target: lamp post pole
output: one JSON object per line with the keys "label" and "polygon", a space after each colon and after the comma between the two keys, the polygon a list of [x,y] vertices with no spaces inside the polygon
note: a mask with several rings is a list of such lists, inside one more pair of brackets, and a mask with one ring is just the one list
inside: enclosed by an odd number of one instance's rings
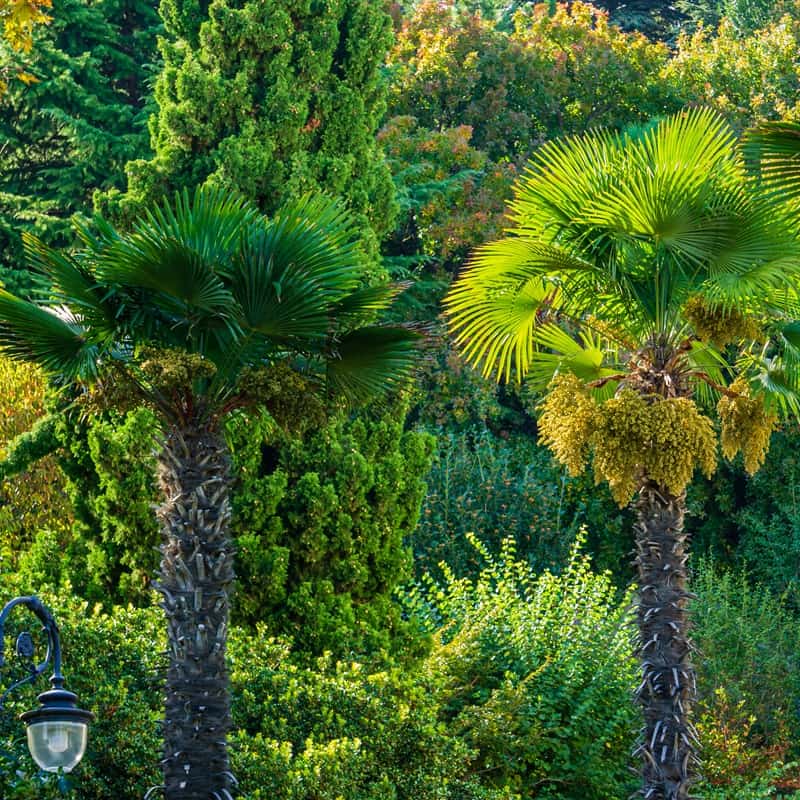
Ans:
{"label": "lamp post pole", "polygon": [[[5,654],[4,645],[6,620],[16,607],[21,606],[32,612],[40,621],[47,638],[47,651],[41,663],[30,665],[29,674],[9,687],[0,697],[0,711],[9,694],[21,686],[33,682],[48,669],[52,661],[53,674],[50,679],[51,688],[39,695],[40,708],[21,714],[20,718],[26,723],[28,744],[32,756],[41,769],[51,772],[63,771],[68,773],[77,765],[85,753],[89,722],[95,717],[92,713],[77,707],[77,695],[64,689],[61,648],[58,628],[50,610],[35,596],[22,596],[9,601],[0,612],[0,669],[5,665]],[[32,637],[25,631],[18,636],[16,644],[17,655],[26,658],[33,658],[35,651]]]}

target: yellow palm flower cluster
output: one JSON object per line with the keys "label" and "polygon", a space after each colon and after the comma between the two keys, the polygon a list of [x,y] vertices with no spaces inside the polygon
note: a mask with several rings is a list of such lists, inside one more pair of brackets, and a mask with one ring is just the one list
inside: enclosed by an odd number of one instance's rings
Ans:
{"label": "yellow palm flower cluster", "polygon": [[716,437],[711,420],[699,412],[694,402],[687,398],[656,399],[650,402],[628,389],[603,404],[593,439],[595,479],[608,481],[612,494],[620,505],[627,503],[636,490],[637,482],[643,474],[675,494],[680,494],[692,478],[695,468],[699,468],[709,477],[716,469]]}
{"label": "yellow palm flower cluster", "polygon": [[575,375],[565,374],[556,377],[551,384],[538,423],[540,440],[552,450],[558,461],[565,465],[573,477],[578,475],[587,467],[591,439],[597,425],[599,410],[598,404],[587,393],[582,382]]}
{"label": "yellow palm flower cluster", "polygon": [[692,478],[695,468],[700,468],[708,477],[715,471],[717,459],[716,437],[711,420],[700,412],[694,402],[688,398],[646,399],[631,390],[624,390],[601,405],[590,397],[579,380],[573,376],[559,376],[551,386],[538,424],[542,440],[574,476],[585,468],[591,452],[596,482],[607,481],[616,501],[622,506],[629,502],[643,475],[666,487],[673,494],[680,494]]}
{"label": "yellow palm flower cluster", "polygon": [[278,363],[265,368],[247,368],[241,374],[237,383],[237,392],[244,401],[265,407],[281,427],[302,430],[323,424],[325,417],[325,407],[321,387],[315,384],[308,376],[302,375],[285,363]]}
{"label": "yellow palm flower cluster", "polygon": [[112,369],[86,393],[79,400],[85,414],[90,415],[109,410],[128,412],[141,405],[152,406],[152,397],[147,392],[151,390],[169,398],[173,397],[176,392],[182,394],[191,393],[196,379],[211,379],[218,371],[214,364],[199,354],[192,354],[178,349],[150,347],[140,348],[139,353],[141,376],[124,368]]}
{"label": "yellow palm flower cluster", "polygon": [[758,340],[761,334],[759,326],[755,318],[744,315],[734,309],[725,311],[711,307],[703,297],[696,295],[688,299],[683,309],[684,317],[689,321],[700,340],[713,343],[719,347],[723,347],[730,343],[743,340]]}
{"label": "yellow palm flower cluster", "polygon": [[742,452],[746,471],[752,475],[763,465],[771,436],[779,417],[773,412],[768,411],[761,396],[752,397],[749,386],[744,379],[738,378],[732,383],[730,388],[737,396],[733,397],[723,396],[717,406],[721,424],[721,444],[723,455],[729,460],[734,458],[738,452]]}

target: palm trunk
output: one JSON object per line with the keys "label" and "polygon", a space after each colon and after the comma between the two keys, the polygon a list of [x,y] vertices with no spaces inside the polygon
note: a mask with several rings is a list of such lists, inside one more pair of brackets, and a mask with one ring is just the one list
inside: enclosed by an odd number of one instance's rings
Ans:
{"label": "palm trunk", "polygon": [[643,759],[643,794],[646,800],[687,800],[697,762],[695,747],[696,735],[690,720],[690,713],[696,690],[695,674],[690,657],[692,647],[689,638],[687,575],[687,537],[683,530],[685,495],[675,496],[652,481],[644,480],[636,503],[637,521],[635,528],[640,594],[637,612],[640,639],[638,651],[642,670],[642,682],[636,696],[645,714],[642,740],[636,752]]}
{"label": "palm trunk", "polygon": [[229,800],[234,779],[229,770],[226,736],[230,726],[230,703],[229,680],[225,657],[229,614],[229,590],[234,579],[232,546],[229,535],[230,507],[229,501],[230,477],[228,450],[220,432],[207,424],[170,429],[159,458],[160,483],[165,499],[159,511],[164,537],[158,589],[162,595],[168,628],[168,649],[169,665],[166,682],[163,771],[165,800]]}

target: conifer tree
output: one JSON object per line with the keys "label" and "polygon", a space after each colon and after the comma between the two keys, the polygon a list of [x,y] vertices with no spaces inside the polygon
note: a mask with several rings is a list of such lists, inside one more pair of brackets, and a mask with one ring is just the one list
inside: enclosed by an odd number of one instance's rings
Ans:
{"label": "conifer tree", "polygon": [[385,108],[380,68],[391,41],[391,20],[380,4],[368,0],[249,0],[240,3],[233,0],[162,0],[160,10],[167,34],[161,44],[164,66],[154,88],[159,111],[151,120],[152,160],[139,160],[128,166],[129,185],[126,197],[109,199],[113,212],[122,220],[165,194],[182,187],[209,184],[235,189],[269,214],[289,198],[317,189],[342,197],[358,218],[371,254],[377,253],[377,241],[391,229],[395,210],[391,177],[375,141],[375,133]]}
{"label": "conifer tree", "polygon": [[[96,3],[62,0],[53,7],[51,23],[36,30],[37,40],[24,65],[25,80],[10,80],[0,103],[0,279],[15,290],[26,290],[30,279],[22,270],[21,232],[29,229],[51,245],[67,245],[73,237],[68,222],[72,213],[90,211],[94,191],[123,185],[125,162],[148,151],[145,108],[151,64],[156,57],[155,38],[161,24],[154,6],[144,0],[100,0]],[[0,47],[0,73],[7,66],[15,69],[20,55]]]}

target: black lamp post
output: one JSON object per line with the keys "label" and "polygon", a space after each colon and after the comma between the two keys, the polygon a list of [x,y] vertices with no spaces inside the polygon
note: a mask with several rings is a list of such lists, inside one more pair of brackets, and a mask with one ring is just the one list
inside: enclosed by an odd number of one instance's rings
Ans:
{"label": "black lamp post", "polygon": [[[34,681],[45,672],[51,660],[53,664],[53,674],[50,679],[51,689],[39,694],[40,707],[22,714],[20,718],[26,723],[28,744],[32,757],[42,770],[53,772],[62,771],[69,772],[79,763],[85,752],[87,742],[88,724],[95,717],[91,712],[78,708],[76,695],[64,689],[64,680],[61,670],[61,650],[58,629],[52,614],[35,595],[16,598],[7,603],[0,613],[0,667],[4,666],[4,625],[11,611],[18,606],[24,606],[38,617],[47,636],[48,648],[44,659],[39,665],[31,664],[30,674],[8,688],[0,698],[0,710],[8,695],[18,687]],[[33,641],[29,633],[22,633],[17,639],[16,650],[18,655],[31,659],[34,654]]]}

